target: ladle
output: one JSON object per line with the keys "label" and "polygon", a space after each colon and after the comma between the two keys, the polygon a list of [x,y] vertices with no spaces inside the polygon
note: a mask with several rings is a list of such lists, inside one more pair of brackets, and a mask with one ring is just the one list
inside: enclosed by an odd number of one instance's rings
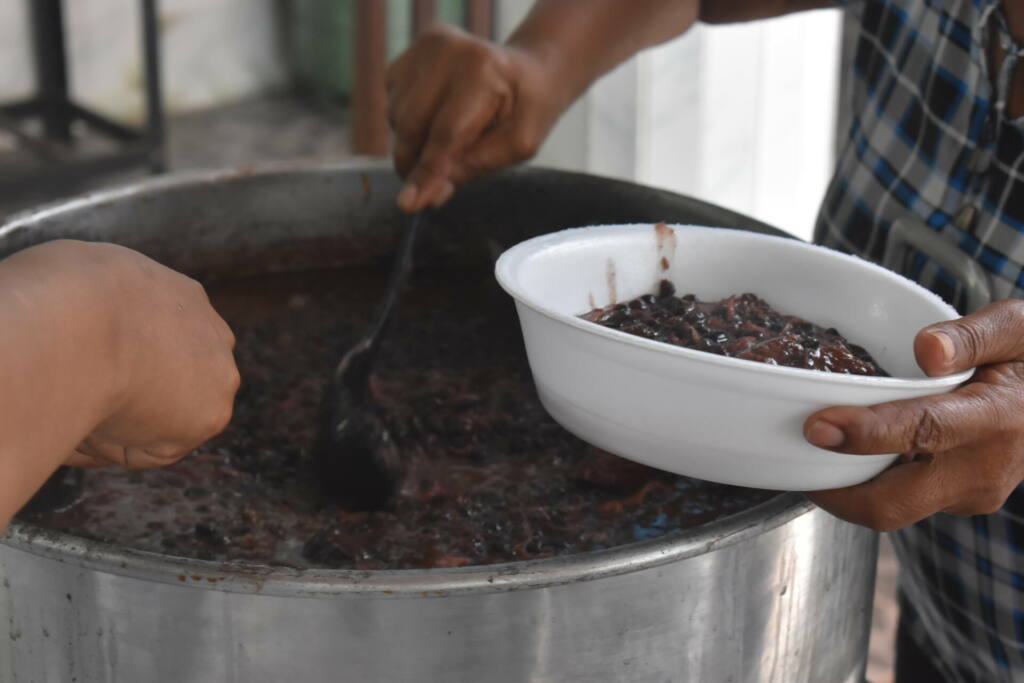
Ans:
{"label": "ladle", "polygon": [[374,319],[364,335],[342,358],[334,371],[321,403],[320,419],[312,453],[314,463],[324,489],[330,497],[349,507],[363,509],[383,508],[395,492],[400,480],[400,462],[392,438],[373,408],[369,388],[369,381],[374,361],[395,307],[411,270],[413,250],[423,213],[413,215],[403,234],[394,260],[387,290]]}

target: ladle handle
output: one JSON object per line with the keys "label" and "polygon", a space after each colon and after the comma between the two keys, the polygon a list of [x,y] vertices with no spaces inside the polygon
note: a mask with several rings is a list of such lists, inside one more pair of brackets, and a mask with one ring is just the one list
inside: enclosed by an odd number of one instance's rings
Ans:
{"label": "ladle handle", "polygon": [[385,297],[378,310],[375,318],[365,337],[365,343],[370,349],[375,350],[377,341],[386,327],[403,288],[407,280],[412,267],[412,258],[418,231],[423,213],[419,212],[412,217],[402,236],[393,264]]}

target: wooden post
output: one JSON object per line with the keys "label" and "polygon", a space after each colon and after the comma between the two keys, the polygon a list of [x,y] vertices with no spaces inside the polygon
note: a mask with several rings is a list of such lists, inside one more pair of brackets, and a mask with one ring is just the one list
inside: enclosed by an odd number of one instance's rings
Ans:
{"label": "wooden post", "polygon": [[381,0],[356,0],[356,21],[353,111],[353,149],[355,153],[376,156],[384,156],[388,154],[389,133],[387,119],[387,99],[385,85],[387,33],[386,3]]}
{"label": "wooden post", "polygon": [[413,0],[413,37],[420,35],[436,18],[436,0]]}
{"label": "wooden post", "polygon": [[467,29],[472,33],[491,40],[494,36],[494,0],[466,0],[465,11],[465,21]]}

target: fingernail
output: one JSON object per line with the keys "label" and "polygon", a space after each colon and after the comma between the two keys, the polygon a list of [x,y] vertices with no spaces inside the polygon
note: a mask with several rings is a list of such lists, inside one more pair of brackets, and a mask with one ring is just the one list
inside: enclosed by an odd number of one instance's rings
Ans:
{"label": "fingernail", "polygon": [[956,355],[956,347],[951,337],[945,332],[938,330],[934,330],[930,332],[939,343],[942,349],[943,358],[943,362],[948,365],[954,362]]}
{"label": "fingernail", "polygon": [[839,447],[845,442],[845,435],[841,429],[834,425],[823,420],[817,420],[808,427],[806,438],[811,444],[823,448],[828,448],[830,449]]}
{"label": "fingernail", "polygon": [[411,207],[414,203],[418,194],[418,190],[416,186],[412,184],[406,184],[399,193],[397,201],[400,207],[405,208]]}

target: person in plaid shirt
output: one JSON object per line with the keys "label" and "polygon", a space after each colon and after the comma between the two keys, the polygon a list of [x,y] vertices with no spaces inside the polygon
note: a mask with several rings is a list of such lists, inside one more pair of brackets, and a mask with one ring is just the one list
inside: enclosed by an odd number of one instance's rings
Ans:
{"label": "person in plaid shirt", "polygon": [[[816,503],[839,517],[892,534],[902,563],[897,681],[1024,681],[1024,494],[1017,490],[1024,474],[1024,264],[1024,72],[1018,65],[1024,42],[1024,3],[1017,0],[849,0],[841,3],[860,27],[851,72],[844,80],[853,118],[820,214],[816,238],[822,244],[880,262],[896,225],[912,225],[940,247],[904,249],[900,269],[959,308],[966,317],[921,330],[914,342],[919,365],[931,376],[977,368],[972,381],[951,394],[869,407],[833,407],[808,417],[804,435],[814,445],[846,453],[905,453],[898,464],[863,485],[811,494]],[[434,27],[389,68],[388,87],[396,169],[407,179],[398,203],[407,212],[445,203],[457,187],[479,175],[532,157],[560,114],[598,77],[640,50],[682,34],[696,22],[742,21],[832,5],[820,0],[540,0],[505,45],[494,45],[450,28]],[[962,275],[950,264],[957,260],[980,267],[983,296],[964,288]]]}

